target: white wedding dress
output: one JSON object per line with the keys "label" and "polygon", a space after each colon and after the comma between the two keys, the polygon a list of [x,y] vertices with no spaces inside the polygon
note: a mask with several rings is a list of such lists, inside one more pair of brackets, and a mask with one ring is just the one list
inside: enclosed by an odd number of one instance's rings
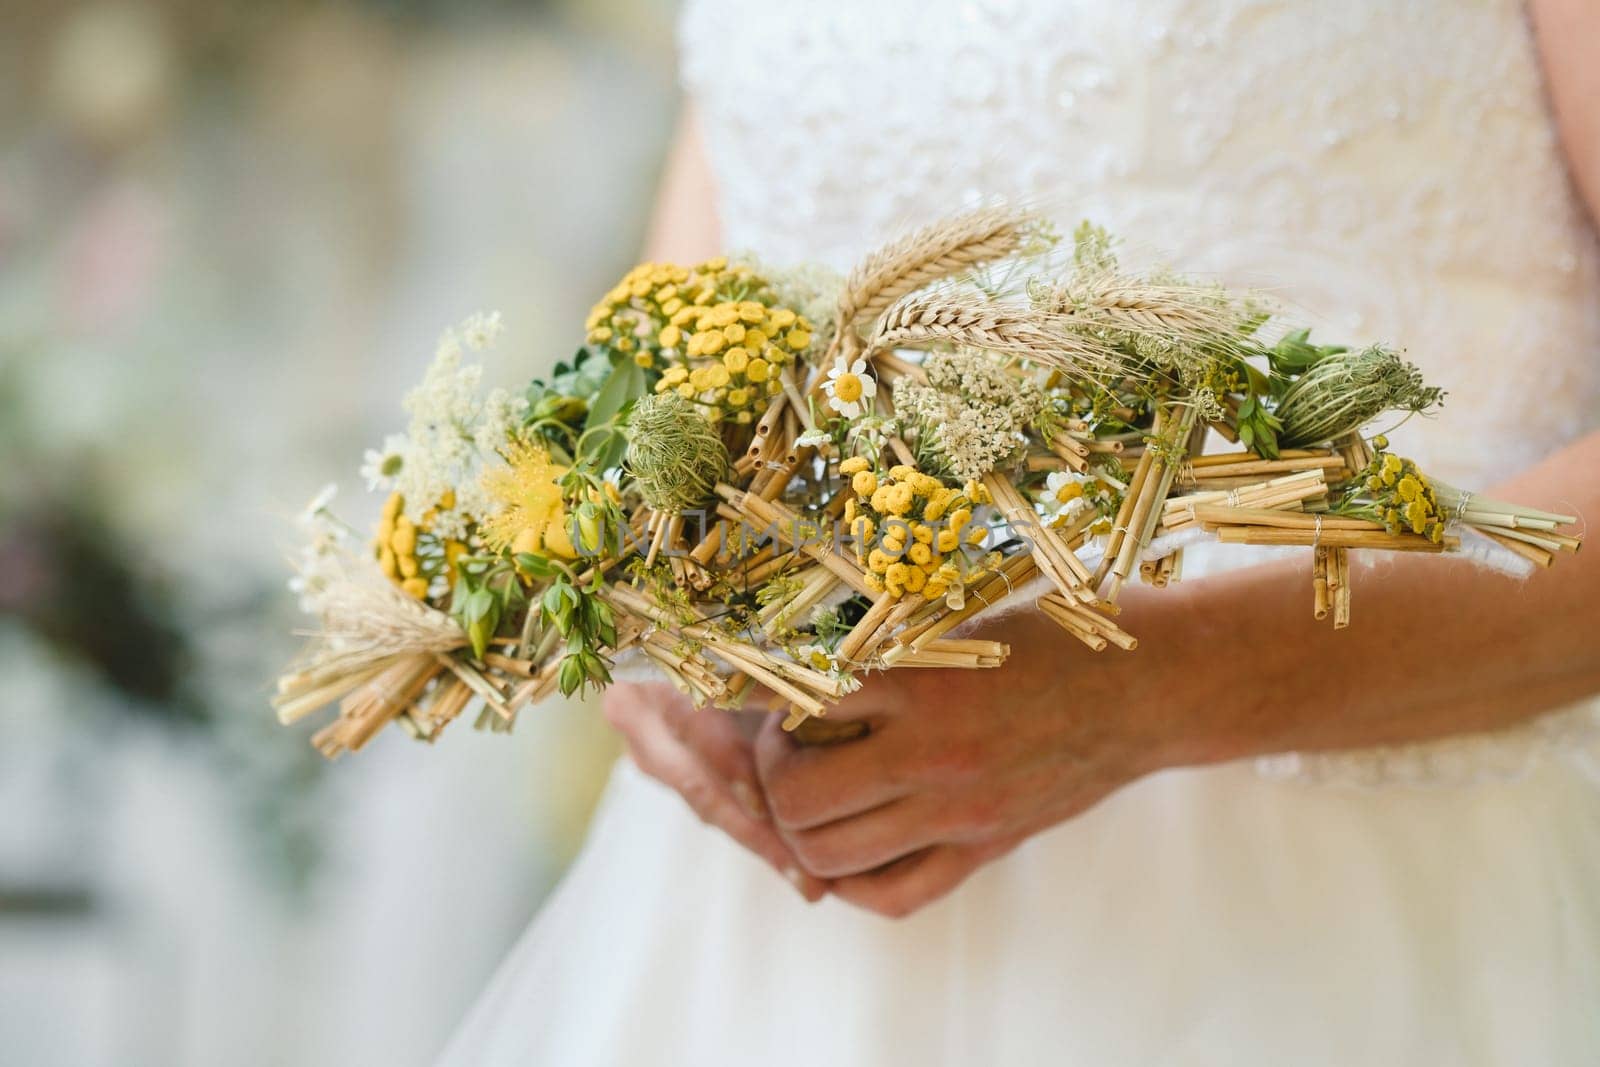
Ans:
{"label": "white wedding dress", "polygon": [[[631,1065],[1312,1065],[1600,1064],[1600,727],[1582,707],[1509,732],[1421,746],[1167,772],[1141,781],[980,872],[952,896],[902,922],[884,920],[831,899],[809,907],[769,868],[697,821],[675,795],[620,764],[581,858],[506,963],[444,1057],[447,1067]],[[1487,486],[1587,430],[1600,410],[1600,261],[1561,162],[1520,0],[812,0],[802,3],[690,0],[682,22],[683,71],[704,120],[727,243],[773,261],[820,259],[842,268],[889,233],[994,193],[1059,206],[1064,224],[1086,214],[1193,272],[1271,288],[1298,307],[1326,313],[1328,338],[1398,342],[1450,395],[1442,416],[1404,427],[1399,446],[1453,484]]]}

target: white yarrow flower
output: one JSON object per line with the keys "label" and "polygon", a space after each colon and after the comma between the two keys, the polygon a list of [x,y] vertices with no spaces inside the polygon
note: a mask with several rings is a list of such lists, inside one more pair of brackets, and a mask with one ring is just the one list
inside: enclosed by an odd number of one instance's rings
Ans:
{"label": "white yarrow flower", "polygon": [[828,373],[823,388],[829,399],[828,404],[835,412],[848,419],[858,418],[864,410],[864,403],[876,396],[876,383],[869,373],[865,360],[859,358],[851,362],[844,356],[839,356]]}
{"label": "white yarrow flower", "polygon": [[471,350],[480,351],[494,344],[503,328],[500,311],[488,313],[475,313],[462,323],[461,332],[463,341]]}

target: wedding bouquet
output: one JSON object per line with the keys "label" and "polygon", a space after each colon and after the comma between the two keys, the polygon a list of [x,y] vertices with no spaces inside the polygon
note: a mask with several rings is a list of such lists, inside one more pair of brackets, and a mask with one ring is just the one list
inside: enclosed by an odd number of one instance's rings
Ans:
{"label": "wedding bouquet", "polygon": [[1136,578],[1158,588],[1180,579],[1184,547],[1200,540],[1310,548],[1313,613],[1341,628],[1350,620],[1350,550],[1462,553],[1464,540],[1543,566],[1579,545],[1573,518],[1490,500],[1440,483],[1363,430],[1385,415],[1428,412],[1443,396],[1394,350],[1316,344],[1256,296],[1121,266],[1108,234],[1087,224],[1062,243],[1045,220],[1003,206],[953,216],[875,251],[845,279],[819,268],[774,269],[750,259],[636,266],[592,310],[579,354],[519,394],[479,391],[481,369],[466,357],[494,343],[499,316],[477,317],[445,335],[425,379],[406,399],[411,427],[368,454],[363,474],[389,497],[370,539],[341,524],[322,495],[307,512],[312,535],[293,584],[318,623],[303,662],[280,680],[275,706],[286,724],[335,702],[339,713],[313,740],[328,757],[359,748],[391,721],[427,741],[474,704],[479,725],[507,730],[522,707],[550,695],[607,686],[620,657],[639,658],[699,704],[735,708],[758,687],[788,711],[785,727],[824,740],[827,708],[875,669],[998,667],[1009,653],[1004,643],[956,636],[958,627],[1010,597],[1032,596],[1038,609],[1091,649],[1137,645],[1118,619],[1120,590]]}

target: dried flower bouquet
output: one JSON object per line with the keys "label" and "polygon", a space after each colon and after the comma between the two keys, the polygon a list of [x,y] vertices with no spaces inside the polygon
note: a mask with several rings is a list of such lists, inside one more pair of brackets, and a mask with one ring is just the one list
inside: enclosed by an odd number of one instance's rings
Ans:
{"label": "dried flower bouquet", "polygon": [[[303,662],[280,680],[276,706],[286,724],[335,702],[339,715],[313,738],[327,756],[358,749],[390,721],[427,741],[474,704],[479,725],[507,730],[522,707],[553,693],[605,687],[622,655],[650,664],[697,703],[736,708],[759,687],[788,711],[785,726],[822,740],[827,709],[873,669],[996,667],[1007,657],[1005,644],[957,636],[959,626],[1033,585],[1035,607],[1093,650],[1137,645],[1119,620],[1118,595],[1134,577],[1159,588],[1181,578],[1183,546],[1200,539],[1310,548],[1314,615],[1349,623],[1351,550],[1455,553],[1466,536],[1539,566],[1579,547],[1574,518],[1493,501],[1441,484],[1361,430],[1386,414],[1426,412],[1443,397],[1394,351],[1321,345],[1284,326],[1257,297],[1122,267],[1105,232],[1085,224],[1064,250],[1044,220],[1002,206],[955,216],[875,251],[844,280],[816,267],[783,272],[721,258],[692,267],[648,263],[635,268],[593,308],[580,354],[521,395],[479,392],[480,368],[465,357],[493,343],[499,317],[476,318],[446,335],[424,382],[406,399],[412,425],[366,456],[368,488],[390,491],[371,541],[337,522],[323,496],[307,512],[312,535],[293,585],[319,623]],[[1230,448],[1205,454],[1215,436]]]}

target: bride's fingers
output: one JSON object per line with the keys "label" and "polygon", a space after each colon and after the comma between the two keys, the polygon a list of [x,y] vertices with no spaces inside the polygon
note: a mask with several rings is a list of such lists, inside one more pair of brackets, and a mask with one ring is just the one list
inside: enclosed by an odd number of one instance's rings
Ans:
{"label": "bride's fingers", "polygon": [[663,718],[676,739],[695,752],[717,776],[727,782],[735,798],[752,818],[763,821],[770,818],[764,795],[759,785],[752,743],[745,735],[733,713],[713,708],[696,708],[686,702],[666,709]]}
{"label": "bride's fingers", "polygon": [[653,714],[614,715],[612,720],[623,730],[630,756],[642,771],[678,792],[703,821],[718,828],[780,871],[811,902],[826,894],[826,883],[805,873],[771,822],[756,817],[740,802],[733,787],[690,747],[678,740],[659,711]]}
{"label": "bride's fingers", "polygon": [[950,840],[937,806],[940,802],[935,795],[919,794],[890,802],[873,810],[808,829],[782,832],[784,838],[806,871],[823,878],[840,878],[874,871],[902,858]]}
{"label": "bride's fingers", "polygon": [[1016,846],[1016,838],[979,845],[940,845],[906,857],[876,871],[835,880],[830,887],[834,895],[855,905],[890,918],[905,917],[950,893],[979,868]]}
{"label": "bride's fingers", "polygon": [[891,764],[885,759],[889,746],[885,738],[873,733],[859,739],[830,745],[808,746],[796,741],[773,716],[763,727],[755,742],[756,770],[774,819],[786,830],[806,829],[882,806],[913,791],[890,772]]}

